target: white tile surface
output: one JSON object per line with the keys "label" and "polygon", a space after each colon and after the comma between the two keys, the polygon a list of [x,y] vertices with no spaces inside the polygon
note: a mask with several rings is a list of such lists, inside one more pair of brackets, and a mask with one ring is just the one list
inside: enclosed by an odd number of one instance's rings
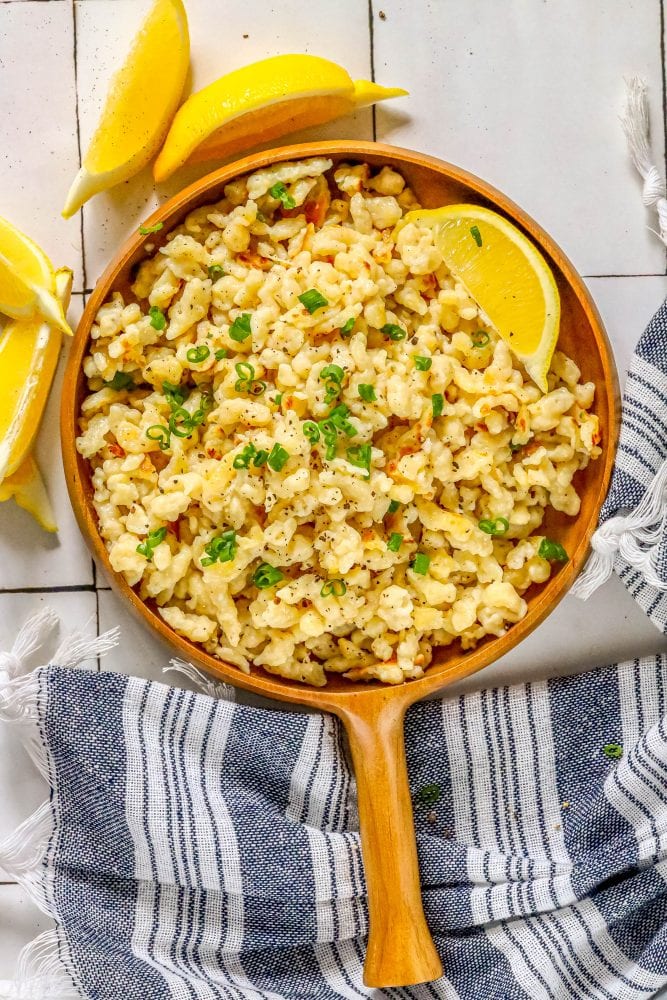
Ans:
{"label": "white tile surface", "polygon": [[[12,502],[0,503],[0,589],[37,588],[93,584],[92,562],[78,529],[69,501],[63,473],[60,449],[59,424],[60,390],[65,364],[71,341],[67,337],[45,413],[37,444],[37,460],[45,480],[58,525],[58,533],[53,535],[44,532],[30,515]],[[82,295],[74,295],[68,316],[72,325],[79,321],[82,308]]]}
{"label": "white tile surface", "polygon": [[[656,159],[662,164],[664,141],[660,55],[660,0],[503,0],[372,0],[375,76],[378,82],[409,87],[410,99],[377,108],[377,138],[431,152],[458,163],[503,188],[550,230],[583,273],[594,275],[654,275],[638,277],[592,277],[587,281],[612,339],[621,378],[643,327],[667,292],[664,251],[646,227],[652,222],[641,206],[639,182],[629,167],[617,119],[624,73],[639,71],[650,81]],[[109,80],[150,0],[0,0],[0,211],[39,240],[55,261],[77,266],[77,288],[82,289],[79,217],[64,223],[58,212],[78,164],[73,52],[76,39],[80,127],[84,146],[92,131]],[[57,541],[47,538],[24,513],[0,504],[0,649],[10,645],[18,623],[47,602],[69,626],[122,627],[123,644],[102,662],[103,667],[160,680],[171,652],[132,618],[115,595],[105,588],[94,593],[92,565],[72,517],[64,489],[57,432],[58,382],[40,435],[38,452],[61,527]],[[277,52],[308,51],[341,61],[355,77],[371,75],[369,4],[358,0],[288,0],[275,6],[256,0],[221,5],[220,0],[187,0],[195,64],[193,86],[198,88],[231,68]],[[550,619],[512,653],[461,687],[473,687],[565,673],[636,654],[667,649],[667,641],[650,624],[616,579],[586,605],[567,597]],[[160,200],[209,168],[204,165],[185,172],[155,193],[148,170],[116,191],[99,197],[84,208],[87,284],[90,288],[121,241]],[[10,730],[0,728],[0,838],[42,801],[46,788]],[[19,888],[0,884],[0,980],[11,976],[19,948],[48,925]],[[372,112],[366,110],[302,137],[372,137]],[[36,588],[37,593],[2,593],[2,589]]]}
{"label": "white tile surface", "polygon": [[[196,53],[192,74],[193,92],[244,64],[282,52],[311,52],[343,63],[354,78],[371,76],[368,12],[366,4],[357,0],[336,0],[334,18],[327,17],[326,40],[322,33],[323,4],[302,0],[288,0],[278,5],[262,4],[259,24],[253,3],[227,4],[222,19],[219,0],[199,0],[188,5],[191,47]],[[143,0],[76,0],[78,92],[87,96],[79,101],[82,147],[85,151],[102,106],[110,77],[123,60],[128,40],[139,25],[149,4]],[[156,191],[149,168],[115,190],[99,196],[83,208],[87,286],[92,288],[119,245],[158,203],[221,164],[214,162],[184,169]],[[352,116],[307,132],[294,133],[290,140],[345,137],[372,139],[372,111],[364,108]]]}
{"label": "white tile surface", "polygon": [[57,266],[68,265],[75,271],[75,288],[82,289],[80,224],[78,219],[64,221],[59,214],[69,186],[78,168],[76,125],[76,102],[73,57],[73,21],[71,5],[67,0],[50,0],[49,4],[28,2],[0,5],[0,206],[0,213],[38,242]]}
{"label": "white tile surface", "polygon": [[53,921],[39,910],[20,886],[0,884],[0,996],[7,996],[2,987],[2,979],[9,980],[14,976],[17,957],[21,949],[38,935],[53,926]]}
{"label": "white tile surface", "polygon": [[577,0],[507,0],[495,4],[480,0],[429,0],[421,5],[422,16],[416,16],[413,0],[373,0],[376,77],[407,87],[412,94],[404,114],[391,106],[377,107],[377,138],[428,152],[467,168],[504,190],[549,231],[583,274],[664,273],[665,251],[645,229],[645,213],[637,208],[638,182],[628,162],[618,119],[622,101],[624,75],[639,73],[649,81],[652,99],[652,123],[658,163],[662,163],[664,132],[661,120],[660,5],[650,0],[606,0],[594,3]]}

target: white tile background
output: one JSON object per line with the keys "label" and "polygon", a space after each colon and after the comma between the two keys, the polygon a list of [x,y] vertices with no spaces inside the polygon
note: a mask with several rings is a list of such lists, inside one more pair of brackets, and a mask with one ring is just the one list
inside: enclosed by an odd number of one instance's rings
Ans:
{"label": "white tile background", "polygon": [[[342,62],[354,76],[374,76],[379,82],[406,86],[411,97],[307,133],[306,137],[372,137],[439,155],[485,177],[512,196],[553,234],[585,277],[607,325],[622,376],[643,326],[667,294],[665,251],[647,228],[649,218],[641,203],[639,184],[627,162],[618,120],[624,75],[639,72],[649,80],[656,158],[665,163],[663,32],[667,0],[355,0],[188,0],[195,88],[250,60],[279,52],[311,51]],[[0,212],[37,239],[55,261],[75,268],[75,294],[70,315],[76,322],[85,289],[91,289],[116,246],[160,200],[207,168],[192,168],[156,192],[147,172],[85,206],[82,216],[66,222],[58,215],[79,160],[79,138],[85,148],[110,78],[148,6],[148,0],[0,0]],[[120,623],[126,641],[102,666],[157,679],[169,652],[135,623],[95,571],[69,509],[59,456],[57,421],[59,386],[57,381],[40,436],[39,454],[61,527],[56,539],[47,538],[27,515],[10,504],[0,505],[0,649],[10,644],[18,622],[40,605],[51,604],[67,625],[101,630]],[[667,649],[667,641],[656,632],[616,580],[584,606],[569,598],[515,651],[466,685],[569,672],[620,657]],[[43,784],[10,732],[0,730],[0,838],[36,806],[44,794]],[[48,925],[17,886],[3,883],[0,873],[0,980],[11,976],[19,947]]]}

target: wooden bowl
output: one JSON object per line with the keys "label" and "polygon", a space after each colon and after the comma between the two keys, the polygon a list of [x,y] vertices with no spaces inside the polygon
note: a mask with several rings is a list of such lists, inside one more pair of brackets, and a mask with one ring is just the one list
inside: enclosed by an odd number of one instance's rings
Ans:
{"label": "wooden bowl", "polygon": [[95,315],[112,290],[128,291],[134,266],[145,257],[146,237],[133,234],[108,267],[91,295],[76,334],[65,375],[61,412],[63,460],[70,497],[81,531],[99,564],[135,614],[183,657],[223,680],[262,695],[324,709],[339,715],[348,730],[357,777],[363,848],[369,896],[370,930],[364,980],[371,986],[406,985],[437,977],[441,968],[424,920],[420,897],[415,841],[401,727],[407,706],[496,660],[529,634],[557,606],[583,565],[609,483],[619,428],[619,389],[613,357],[601,320],[581,278],[552,239],[512,201],[480,179],[452,165],[420,153],[371,142],[336,141],[301,144],[255,154],[220,169],[199,180],[161,206],[146,224],[164,223],[164,229],[149,241],[158,245],[191,209],[217,200],[231,179],[277,162],[315,156],[393,166],[401,172],[425,208],[456,202],[477,202],[505,215],[534,241],[551,264],[560,290],[562,312],[559,346],[578,363],[584,379],[596,383],[595,408],[602,430],[602,455],[576,476],[575,485],[582,499],[579,516],[571,519],[550,509],[545,522],[546,532],[562,541],[571,558],[545,584],[527,591],[528,614],[502,637],[487,637],[475,650],[463,652],[456,645],[438,650],[424,677],[396,687],[347,681],[335,673],[325,689],[315,689],[253,669],[248,675],[208,654],[199,646],[176,634],[159,616],[154,606],[141,600],[120,574],[113,571],[97,528],[88,463],[76,453],[77,417],[86,388],[82,365]]}

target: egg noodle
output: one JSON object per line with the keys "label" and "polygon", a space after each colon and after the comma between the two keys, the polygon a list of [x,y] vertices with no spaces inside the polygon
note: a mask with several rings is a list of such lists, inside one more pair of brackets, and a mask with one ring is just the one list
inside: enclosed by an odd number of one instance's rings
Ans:
{"label": "egg noodle", "polygon": [[560,543],[540,530],[547,507],[575,517],[581,504],[572,477],[600,452],[593,383],[581,383],[578,365],[557,350],[552,361],[546,395],[537,388],[445,265],[429,231],[408,223],[393,237],[398,219],[418,205],[399,172],[315,158],[273,166],[227,184],[222,201],[194,210],[156,252],[147,236],[147,257],[138,270],[130,301],[117,292],[98,311],[84,365],[90,391],[82,404],[77,449],[91,463],[95,510],[112,567],[179,633],[246,672],[252,663],[274,674],[321,686],[332,671],[353,679],[397,683],[422,676],[435,647],[458,642],[468,650],[486,635],[501,636],[526,614],[525,590],[548,579],[556,562],[568,558]]}

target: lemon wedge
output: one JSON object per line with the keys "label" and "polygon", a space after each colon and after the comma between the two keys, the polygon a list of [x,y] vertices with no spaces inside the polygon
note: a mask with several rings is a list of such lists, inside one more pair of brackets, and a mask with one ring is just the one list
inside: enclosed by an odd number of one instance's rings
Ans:
{"label": "lemon wedge", "polygon": [[262,60],[227,74],[190,97],[177,112],[162,149],[154,165],[154,177],[157,182],[162,182],[187,161],[198,162],[210,159],[219,159],[302,128],[318,125],[349,113],[359,107],[406,94],[404,89],[382,87],[370,81],[353,81],[343,68],[327,59],[310,55],[287,54]]}
{"label": "lemon wedge", "polygon": [[155,0],[124,64],[112,80],[101,117],[79,171],[69,191],[62,214],[68,219],[94,194],[109,189],[133,176],[149,163],[159,149],[182,96],[188,70],[190,49],[187,17],[182,0]]}
{"label": "lemon wedge", "polygon": [[52,533],[58,531],[53,512],[41,474],[33,456],[29,455],[21,465],[12,475],[5,478],[0,484],[0,502],[13,498],[17,504],[30,513],[45,531]]}
{"label": "lemon wedge", "polygon": [[431,210],[416,210],[406,214],[396,228],[396,235],[408,223],[432,229],[435,243],[452,273],[463,283],[492,325],[543,392],[548,391],[547,375],[558,338],[560,319],[560,297],[554,276],[544,257],[521,231],[501,215],[483,207],[464,204],[454,204]]}
{"label": "lemon wedge", "polygon": [[[0,484],[23,464],[30,452],[42,417],[57,364],[62,341],[61,331],[45,320],[35,317],[9,322],[0,335]],[[60,308],[64,311],[69,303],[73,277],[70,269],[61,269],[55,273],[56,294]]]}
{"label": "lemon wedge", "polygon": [[70,335],[72,332],[67,323],[62,305],[55,294],[55,272],[44,252],[31,240],[8,221],[0,217],[0,313],[15,319],[27,318],[38,314],[61,331]]}

